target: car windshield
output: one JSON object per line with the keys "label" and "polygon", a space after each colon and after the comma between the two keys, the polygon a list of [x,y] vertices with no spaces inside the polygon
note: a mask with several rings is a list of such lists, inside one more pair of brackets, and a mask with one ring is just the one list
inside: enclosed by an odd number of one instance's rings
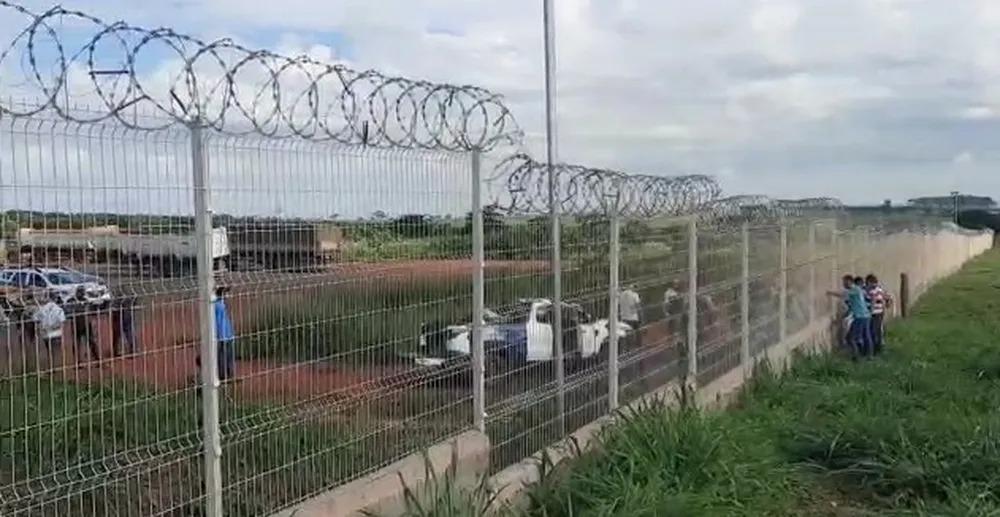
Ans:
{"label": "car windshield", "polygon": [[64,272],[51,272],[44,274],[51,284],[56,285],[78,284],[90,281],[90,278],[81,273],[71,272],[68,271]]}

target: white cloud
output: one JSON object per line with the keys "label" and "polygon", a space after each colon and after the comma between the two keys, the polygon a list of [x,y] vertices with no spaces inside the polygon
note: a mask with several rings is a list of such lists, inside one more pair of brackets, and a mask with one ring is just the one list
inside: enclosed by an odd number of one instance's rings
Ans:
{"label": "white cloud", "polygon": [[952,163],[956,165],[968,165],[974,163],[976,159],[974,154],[968,151],[963,151],[953,157]]}
{"label": "white cloud", "polygon": [[961,110],[958,116],[963,119],[968,120],[987,120],[997,118],[998,113],[993,107],[980,105],[978,106],[970,106]]}
{"label": "white cloud", "polygon": [[[823,194],[875,201],[884,197],[905,198],[950,184],[950,161],[958,148],[975,158],[962,166],[966,180],[980,183],[983,191],[1000,191],[1000,178],[992,173],[1000,154],[993,150],[1000,131],[1000,5],[994,0],[756,0],[752,2],[665,0],[559,0],[557,10],[560,149],[564,160],[643,172],[729,171],[725,185],[786,196]],[[186,0],[178,7],[166,2],[137,3],[120,0],[66,0],[66,7],[85,9],[106,19],[124,19],[151,26],[166,25],[207,38],[234,36],[246,43],[329,59],[349,59],[352,65],[442,81],[482,85],[506,95],[534,151],[541,153],[543,128],[541,3],[535,0],[334,0]],[[868,193],[855,184],[886,177],[879,192]],[[25,0],[37,11],[48,7],[51,0]],[[161,75],[168,66],[149,67]]]}
{"label": "white cloud", "polygon": [[889,88],[865,83],[860,79],[847,77],[819,77],[802,73],[775,79],[756,80],[733,86],[729,92],[730,102],[735,104],[733,111],[744,117],[755,118],[757,122],[761,117],[788,116],[809,119],[824,119],[835,115],[840,111],[850,108],[855,103],[889,98],[894,94]]}
{"label": "white cloud", "polygon": [[795,2],[783,0],[761,0],[759,4],[750,17],[750,25],[752,30],[759,37],[762,51],[771,61],[782,64],[793,64],[796,59],[795,44],[793,32],[797,26],[801,12],[798,6]]}

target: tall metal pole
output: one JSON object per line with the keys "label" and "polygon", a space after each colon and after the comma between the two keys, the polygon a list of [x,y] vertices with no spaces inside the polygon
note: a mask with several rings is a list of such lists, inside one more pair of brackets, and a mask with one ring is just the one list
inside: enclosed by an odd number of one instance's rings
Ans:
{"label": "tall metal pole", "polygon": [[957,191],[952,191],[951,195],[953,199],[953,220],[954,224],[958,225],[959,221],[960,205],[960,193]]}
{"label": "tall metal pole", "polygon": [[214,288],[212,219],[209,204],[209,190],[208,169],[204,154],[204,143],[200,127],[196,123],[190,125],[192,156],[193,186],[196,240],[196,259],[198,294],[197,308],[199,324],[201,393],[205,494],[205,515],[209,517],[222,517],[221,457],[222,453],[218,393],[219,389],[218,364],[215,330],[215,317],[213,303]]}
{"label": "tall metal pole", "polygon": [[809,259],[809,282],[808,295],[809,299],[808,316],[809,325],[815,322],[816,318],[817,288],[817,263],[816,232],[816,221],[809,221],[808,247]]}
{"label": "tall metal pole", "polygon": [[[831,247],[832,251],[831,258],[831,269],[830,288],[839,289],[841,276],[839,254],[839,240],[837,219],[831,219]],[[840,307],[839,302],[834,298],[830,298],[830,313],[835,317],[839,315]]]}
{"label": "tall metal pole", "polygon": [[741,322],[741,344],[740,355],[745,377],[748,378],[752,375],[752,360],[750,346],[750,317],[749,313],[750,303],[749,278],[750,274],[749,261],[749,250],[750,246],[749,229],[749,223],[743,222],[741,229],[741,239],[742,243],[741,262],[741,285],[740,300]]}
{"label": "tall metal pole", "polygon": [[697,224],[695,219],[691,218],[688,223],[688,277],[687,310],[688,314],[687,327],[687,376],[685,389],[688,395],[688,399],[692,405],[696,404],[694,394],[697,387],[698,359],[697,348],[698,338],[697,334],[698,326],[697,322],[698,312],[698,260],[697,256],[698,244]]}
{"label": "tall metal pole", "polygon": [[[619,363],[618,359],[619,351],[619,306],[620,284],[620,218],[616,199],[615,206],[610,215],[609,284],[608,295],[609,301],[608,380],[608,402],[610,411],[616,411],[619,405]],[[632,329],[637,333],[640,329]]]}
{"label": "tall metal pole", "polygon": [[484,315],[484,270],[485,264],[483,214],[481,184],[481,156],[479,151],[474,151],[471,156],[472,236],[474,269],[473,274],[472,306],[473,310],[471,335],[472,339],[473,409],[473,418],[475,429],[485,433],[485,354],[482,330]]}
{"label": "tall metal pole", "polygon": [[780,265],[779,320],[779,340],[782,341],[787,337],[788,306],[787,302],[788,288],[788,251],[787,226],[786,222],[782,220],[779,231],[780,249]]}
{"label": "tall metal pole", "polygon": [[543,10],[545,58],[545,94],[547,157],[552,248],[551,257],[551,265],[553,284],[553,337],[557,390],[557,409],[560,434],[565,434],[565,371],[563,343],[562,312],[560,209],[558,182],[555,166],[558,162],[556,103],[556,63],[554,5],[552,0],[544,0]]}

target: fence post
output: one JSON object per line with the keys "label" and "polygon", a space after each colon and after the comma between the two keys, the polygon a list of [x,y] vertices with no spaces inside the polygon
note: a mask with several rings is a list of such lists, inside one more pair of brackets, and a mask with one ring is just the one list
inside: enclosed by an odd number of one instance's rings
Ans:
{"label": "fence post", "polygon": [[481,186],[481,153],[477,150],[471,154],[471,166],[472,226],[473,266],[472,305],[473,309],[471,335],[472,340],[473,422],[476,429],[485,433],[485,354],[483,338],[484,301],[484,269],[485,265],[483,212]]}
{"label": "fence post", "polygon": [[687,369],[685,389],[691,403],[695,404],[694,394],[697,388],[697,378],[698,368],[697,345],[698,283],[698,243],[697,224],[695,219],[691,218],[688,223],[688,277],[687,310],[688,314],[687,325]]}
{"label": "fence post", "polygon": [[[608,368],[608,399],[609,411],[616,411],[619,405],[619,339],[618,335],[619,329],[620,255],[620,218],[616,202],[615,207],[611,212],[609,228],[610,238],[609,261],[610,265],[609,276],[609,317]],[[640,329],[633,329],[637,334]]]}
{"label": "fence post", "polygon": [[216,346],[215,317],[213,304],[214,286],[212,215],[209,206],[209,173],[204,154],[204,142],[201,129],[196,121],[190,125],[192,160],[194,211],[196,242],[196,259],[198,294],[197,312],[199,321],[201,394],[205,495],[205,516],[210,517],[222,517],[222,506],[221,457],[222,453],[219,408],[218,350]]}
{"label": "fence post", "polygon": [[899,302],[900,308],[900,316],[905,319],[908,315],[909,302],[910,298],[910,284],[908,274],[904,272],[900,274],[900,298]]}
{"label": "fence post", "polygon": [[745,221],[741,227],[741,285],[740,300],[741,322],[741,348],[740,352],[741,364],[743,368],[745,377],[748,378],[752,375],[752,362],[750,346],[750,316],[749,312],[750,302],[749,282],[750,270],[749,264],[750,240],[749,224]]}
{"label": "fence post", "polygon": [[808,296],[810,300],[808,310],[808,319],[810,327],[815,322],[816,318],[817,288],[816,289],[817,275],[817,271],[816,264],[817,260],[816,239],[816,221],[809,220],[808,246],[809,262],[809,281]]}
{"label": "fence post", "polygon": [[[839,240],[837,220],[831,218],[831,262],[830,283],[827,289],[838,287],[838,277],[840,276],[839,267]],[[839,311],[839,305],[836,298],[830,298],[830,312],[833,317],[836,317]]]}
{"label": "fence post", "polygon": [[566,435],[565,414],[565,369],[563,343],[562,310],[560,200],[558,193],[558,181],[555,169],[558,162],[558,147],[556,105],[556,61],[554,0],[543,0],[545,87],[546,129],[546,150],[548,173],[549,201],[552,243],[551,266],[553,278],[553,340],[557,390],[557,410],[560,435]]}
{"label": "fence post", "polygon": [[780,282],[779,305],[779,342],[784,341],[787,336],[787,323],[788,309],[787,305],[788,269],[787,223],[783,218],[780,224],[779,240],[780,242]]}

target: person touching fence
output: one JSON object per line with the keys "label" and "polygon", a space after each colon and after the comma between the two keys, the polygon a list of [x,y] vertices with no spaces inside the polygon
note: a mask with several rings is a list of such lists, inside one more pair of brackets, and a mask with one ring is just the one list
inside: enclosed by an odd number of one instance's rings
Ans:
{"label": "person touching fence", "polygon": [[853,275],[843,275],[843,291],[828,291],[828,295],[845,299],[851,320],[847,336],[848,343],[851,347],[852,355],[855,359],[859,356],[869,356],[872,352],[871,325],[871,313],[865,291]]}

